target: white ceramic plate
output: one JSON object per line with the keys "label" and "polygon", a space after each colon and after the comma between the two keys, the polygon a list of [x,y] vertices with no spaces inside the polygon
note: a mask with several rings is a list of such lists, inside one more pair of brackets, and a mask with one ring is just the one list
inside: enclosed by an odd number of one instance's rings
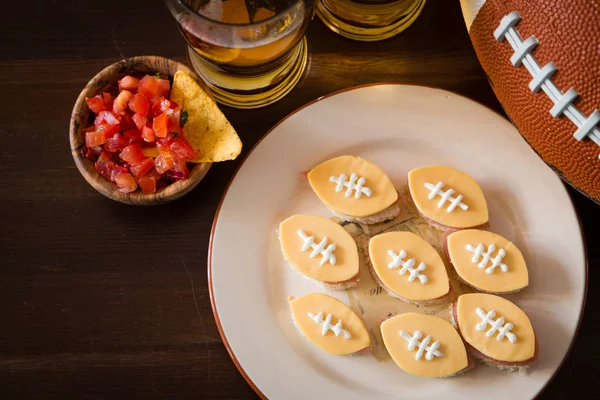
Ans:
{"label": "white ceramic plate", "polygon": [[[562,182],[534,153],[507,120],[475,102],[446,91],[415,86],[384,84],[347,90],[312,103],[285,118],[254,148],[233,179],[215,217],[209,259],[210,286],[214,312],[224,341],[240,371],[259,394],[270,399],[387,399],[464,398],[519,399],[532,398],[542,390],[559,368],[569,349],[578,328],[586,291],[587,270],[584,246],[577,216]],[[391,360],[383,361],[372,355],[343,357],[326,354],[307,342],[293,326],[286,298],[324,290],[304,279],[283,262],[276,233],[279,222],[295,213],[330,214],[298,174],[329,158],[345,154],[358,155],[379,164],[401,191],[406,184],[406,172],[413,168],[431,164],[448,165],[467,172],[481,184],[489,205],[491,229],[515,242],[525,255],[530,271],[530,286],[520,293],[508,297],[529,314],[539,340],[540,358],[527,375],[511,374],[478,364],[474,370],[451,379],[425,379],[412,376],[399,369]],[[366,293],[330,292],[347,304]]]}

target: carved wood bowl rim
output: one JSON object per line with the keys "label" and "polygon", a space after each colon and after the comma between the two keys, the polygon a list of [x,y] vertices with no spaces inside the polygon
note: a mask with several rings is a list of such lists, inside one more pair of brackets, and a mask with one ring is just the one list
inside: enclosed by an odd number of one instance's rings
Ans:
{"label": "carved wood bowl rim", "polygon": [[187,179],[175,182],[165,187],[158,189],[156,193],[148,194],[144,193],[138,188],[134,193],[120,193],[116,184],[102,177],[95,168],[93,162],[82,155],[81,150],[85,143],[85,138],[82,130],[87,126],[90,112],[85,99],[116,87],[119,78],[133,72],[151,74],[159,73],[167,75],[172,79],[176,71],[184,71],[200,84],[205,91],[212,97],[212,94],[206,84],[198,75],[185,65],[177,61],[159,56],[137,56],[120,60],[104,68],[91,79],[80,93],[74,105],[70,120],[69,133],[71,152],[76,165],[80,173],[91,186],[106,197],[119,202],[132,205],[154,205],[166,203],[181,197],[193,189],[204,177],[210,168],[212,163],[199,163],[193,166]]}

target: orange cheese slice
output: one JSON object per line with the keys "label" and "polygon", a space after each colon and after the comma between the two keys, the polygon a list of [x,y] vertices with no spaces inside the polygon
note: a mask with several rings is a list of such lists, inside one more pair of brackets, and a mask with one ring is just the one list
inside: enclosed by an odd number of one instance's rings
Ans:
{"label": "orange cheese slice", "polygon": [[447,294],[450,289],[448,276],[443,261],[435,249],[426,241],[414,233],[408,232],[389,232],[372,237],[369,242],[369,257],[374,271],[379,281],[390,291],[405,299],[416,301],[422,301],[435,299]]}
{"label": "orange cheese slice", "polygon": [[355,353],[371,346],[369,334],[361,318],[351,309],[340,301],[330,296],[320,293],[311,293],[300,297],[288,299],[291,309],[293,320],[298,328],[309,341],[321,349],[331,354],[338,355],[345,355]]}
{"label": "orange cheese slice", "polygon": [[400,368],[411,374],[424,377],[444,377],[452,375],[467,368],[469,362],[465,346],[460,336],[454,327],[447,321],[439,317],[416,313],[405,313],[389,318],[382,323],[380,329],[385,346],[392,358]]}
{"label": "orange cheese slice", "polygon": [[487,357],[506,362],[524,362],[535,356],[535,334],[529,318],[520,308],[510,301],[495,295],[480,293],[462,294],[458,299],[456,305],[456,321],[460,332],[465,341]]}
{"label": "orange cheese slice", "polygon": [[[359,271],[359,257],[356,243],[349,233],[342,227],[331,220],[323,217],[311,215],[294,215],[281,222],[279,229],[279,238],[282,251],[285,258],[297,271],[308,277],[322,282],[333,283],[343,282],[355,277]],[[323,243],[322,247],[318,246]]]}
{"label": "orange cheese slice", "polygon": [[427,166],[408,171],[408,184],[410,193],[414,203],[420,213],[435,222],[453,228],[467,228],[479,226],[488,222],[488,207],[482,191],[476,181],[464,172],[446,166]]}
{"label": "orange cheese slice", "polygon": [[397,201],[399,195],[388,176],[376,165],[362,158],[355,156],[346,155],[334,158],[324,162],[308,172],[308,180],[313,190],[323,203],[332,210],[345,215],[356,217],[364,217],[376,214],[384,210]]}
{"label": "orange cheese slice", "polygon": [[523,255],[517,247],[505,238],[492,232],[474,229],[456,231],[447,237],[447,251],[451,262],[460,278],[468,284],[483,291],[497,293],[509,293],[522,289],[528,285],[528,271]]}

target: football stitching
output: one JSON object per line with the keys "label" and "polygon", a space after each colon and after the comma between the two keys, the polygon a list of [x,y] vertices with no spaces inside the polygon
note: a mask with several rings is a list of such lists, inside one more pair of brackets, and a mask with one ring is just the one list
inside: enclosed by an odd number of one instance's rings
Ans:
{"label": "football stitching", "polygon": [[556,118],[564,115],[578,127],[572,136],[579,141],[588,137],[600,146],[600,131],[596,126],[600,121],[600,113],[596,108],[589,117],[580,111],[573,103],[579,97],[579,93],[573,88],[568,89],[564,94],[552,80],[552,76],[556,73],[557,69],[554,63],[550,62],[541,67],[531,53],[540,42],[532,35],[524,41],[514,26],[521,20],[520,14],[516,10],[503,17],[499,25],[494,32],[495,39],[499,42],[507,40],[515,52],[511,58],[511,63],[516,67],[523,65],[533,78],[529,85],[530,90],[535,93],[542,89],[555,105],[550,110],[550,114]]}
{"label": "football stitching", "polygon": [[325,336],[330,329],[334,333],[336,337],[341,334],[346,339],[351,339],[352,335],[347,330],[343,329],[342,324],[342,320],[338,318],[338,322],[335,326],[331,324],[332,314],[328,313],[327,317],[323,320],[323,313],[322,311],[315,315],[315,314],[308,312],[307,315],[316,323],[322,326],[322,336]]}
{"label": "football stitching", "polygon": [[323,237],[323,239],[318,243],[315,242],[315,236],[313,235],[309,237],[302,229],[299,229],[297,233],[299,237],[303,240],[303,244],[301,250],[304,252],[312,248],[313,250],[309,256],[310,258],[314,258],[318,255],[323,256],[320,262],[320,266],[322,266],[328,262],[332,265],[336,265],[336,257],[333,253],[336,249],[336,244],[332,243],[327,246],[328,242],[327,236]]}

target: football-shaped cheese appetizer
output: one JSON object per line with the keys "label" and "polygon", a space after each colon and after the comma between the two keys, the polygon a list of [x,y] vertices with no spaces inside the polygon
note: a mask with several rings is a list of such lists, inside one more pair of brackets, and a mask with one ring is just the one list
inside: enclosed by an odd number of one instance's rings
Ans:
{"label": "football-shaped cheese appetizer", "polygon": [[342,302],[330,296],[320,293],[311,293],[300,297],[289,297],[288,300],[291,308],[292,318],[295,324],[302,334],[312,343],[321,349],[331,354],[338,355],[346,355],[365,352],[370,348],[370,339],[369,334],[364,324],[358,315]]}
{"label": "football-shaped cheese appetizer", "polygon": [[359,257],[356,242],[344,228],[327,218],[311,215],[294,215],[281,222],[279,229],[279,238],[282,252],[287,262],[295,269],[307,277],[320,283],[327,288],[333,290],[344,290],[357,286],[359,271]]}
{"label": "football-shaped cheese appetizer", "polygon": [[455,231],[446,236],[444,246],[445,253],[462,281],[475,288],[484,292],[504,294],[518,291],[528,286],[528,270],[523,255],[515,245],[502,236],[488,231],[473,229]]}
{"label": "football-shaped cheese appetizer", "polygon": [[390,179],[378,166],[360,157],[347,155],[328,160],[310,170],[307,175],[308,180],[313,190],[323,203],[333,211],[335,215],[347,221],[369,224],[380,222],[394,218],[399,214],[398,194]]}
{"label": "football-shaped cheese appetizer", "polygon": [[386,348],[391,357],[401,369],[411,374],[424,377],[450,377],[471,368],[472,364],[469,357],[462,339],[451,323],[438,317],[417,313],[405,313],[390,318],[383,321],[380,327],[383,340]]}
{"label": "football-shaped cheese appetizer", "polygon": [[371,270],[375,279],[390,295],[407,302],[422,305],[439,303],[446,300],[450,292],[449,279],[443,261],[435,249],[425,240],[411,232],[389,232],[372,237],[369,242],[369,254]]}
{"label": "football-shaped cheese appetizer", "polygon": [[445,166],[426,166],[411,170],[408,174],[408,184],[411,197],[419,213],[433,226],[442,230],[471,228],[485,226],[488,222],[488,210],[486,201],[482,191],[476,181],[464,172]]}
{"label": "football-shaped cheese appetizer", "polygon": [[544,1],[503,0],[461,0],[464,17],[475,51],[496,95],[509,117],[525,139],[547,164],[566,181],[596,201],[600,203],[600,112],[600,14],[597,0],[589,1],[548,0]]}
{"label": "football-shaped cheese appetizer", "polygon": [[467,348],[473,356],[486,364],[511,371],[527,368],[537,360],[538,356],[537,340],[529,318],[520,308],[511,302],[501,297],[489,294],[479,293],[461,295],[453,304],[452,317],[461,335],[467,344]]}

